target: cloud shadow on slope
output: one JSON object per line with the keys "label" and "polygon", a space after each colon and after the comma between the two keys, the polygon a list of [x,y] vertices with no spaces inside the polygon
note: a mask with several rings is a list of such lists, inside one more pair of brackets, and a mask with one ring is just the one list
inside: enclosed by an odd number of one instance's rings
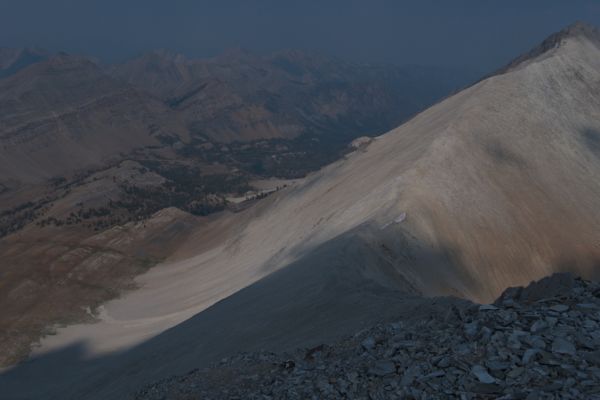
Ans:
{"label": "cloud shadow on slope", "polygon": [[523,169],[527,166],[526,160],[521,157],[502,144],[500,140],[494,139],[489,139],[487,143],[483,146],[488,156],[490,156],[493,161],[499,164],[516,167]]}
{"label": "cloud shadow on slope", "polygon": [[583,143],[585,147],[598,157],[600,157],[600,131],[593,129],[585,129],[581,134],[581,138]]}

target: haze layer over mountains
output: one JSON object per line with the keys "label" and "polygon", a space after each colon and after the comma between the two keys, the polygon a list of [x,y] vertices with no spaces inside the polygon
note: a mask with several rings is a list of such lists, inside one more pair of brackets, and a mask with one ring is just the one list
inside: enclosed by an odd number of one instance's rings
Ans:
{"label": "haze layer over mountains", "polygon": [[[4,374],[0,380],[18,398],[33,398],[43,392],[48,398],[104,398],[124,395],[147,383],[206,364],[232,352],[267,347],[277,350],[320,343],[342,334],[348,334],[378,319],[429,310],[458,300],[425,300],[418,296],[455,296],[478,302],[492,302],[507,286],[522,285],[557,271],[571,271],[589,278],[597,277],[600,264],[600,34],[591,26],[576,24],[548,38],[543,44],[493,75],[427,109],[399,127],[371,141],[364,140],[353,153],[239,213],[227,213],[193,226],[165,261],[137,279],[139,289],[104,305],[96,325],[77,325],[58,330],[57,335],[42,341],[42,347],[31,361]],[[145,82],[159,96],[177,98],[187,91],[187,74],[176,57],[173,61],[185,91],[163,93],[161,81]],[[23,383],[32,376],[39,377],[37,388]]]}
{"label": "haze layer over mountains", "polygon": [[120,65],[102,67],[83,57],[63,54],[54,55],[27,49],[4,49],[0,52],[1,106],[0,123],[2,127],[0,183],[11,186],[71,174],[84,168],[101,166],[134,150],[162,144],[191,143],[190,150],[211,142],[249,141],[278,138],[292,139],[305,134],[325,136],[334,132],[337,141],[361,134],[381,133],[468,81],[468,74],[458,71],[420,67],[383,67],[358,65],[323,56],[289,51],[262,57],[241,51],[228,53],[213,59],[196,61],[162,51],[146,54]]}

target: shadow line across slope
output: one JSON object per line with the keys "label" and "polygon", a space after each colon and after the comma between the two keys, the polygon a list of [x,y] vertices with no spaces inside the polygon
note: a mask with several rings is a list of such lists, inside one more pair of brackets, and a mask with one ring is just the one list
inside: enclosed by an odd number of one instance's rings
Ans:
{"label": "shadow line across slope", "polygon": [[[389,248],[384,252],[372,234],[372,227],[361,226],[322,245],[300,259],[227,298],[182,323],[131,349],[95,358],[86,358],[85,343],[79,343],[32,359],[0,375],[0,389],[7,399],[89,399],[126,398],[144,385],[175,374],[183,374],[195,368],[206,366],[231,353],[261,349],[280,351],[328,342],[381,321],[424,316],[440,316],[449,311],[449,303],[465,306],[469,302],[447,298],[422,298],[416,291],[418,276],[432,262],[440,269],[453,269],[447,251],[429,251],[402,240],[394,242],[411,248]],[[403,263],[411,268],[399,268]]]}

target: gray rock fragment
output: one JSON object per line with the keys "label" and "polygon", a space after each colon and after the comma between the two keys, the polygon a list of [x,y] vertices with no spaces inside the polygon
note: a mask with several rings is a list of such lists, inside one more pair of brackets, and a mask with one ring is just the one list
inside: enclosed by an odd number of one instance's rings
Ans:
{"label": "gray rock fragment", "polygon": [[479,307],[479,311],[495,311],[499,309],[499,308],[491,304],[485,304],[480,306]]}
{"label": "gray rock fragment", "polygon": [[537,349],[527,349],[524,354],[522,358],[522,364],[525,365],[526,365],[533,361],[536,355],[537,355],[541,352]]}
{"label": "gray rock fragment", "polygon": [[479,331],[479,326],[477,321],[473,321],[473,322],[465,324],[464,327],[465,334],[467,338],[472,339],[476,337]]}
{"label": "gray rock fragment", "polygon": [[557,337],[552,343],[552,352],[556,353],[563,354],[575,355],[576,351],[574,344],[567,340],[561,337]]}
{"label": "gray rock fragment", "polygon": [[488,384],[495,383],[496,381],[488,372],[486,368],[480,365],[474,365],[471,369],[471,373],[482,383]]}
{"label": "gray rock fragment", "polygon": [[564,304],[558,304],[550,307],[549,308],[550,310],[555,311],[560,313],[565,312],[569,310],[569,306]]}
{"label": "gray rock fragment", "polygon": [[542,320],[536,320],[532,325],[530,329],[530,332],[534,333],[538,333],[548,328],[548,324],[546,321]]}
{"label": "gray rock fragment", "polygon": [[396,373],[396,367],[393,361],[386,360],[384,361],[379,361],[369,369],[369,374],[377,376],[384,376]]}
{"label": "gray rock fragment", "polygon": [[361,342],[362,347],[366,350],[372,350],[376,345],[375,339],[372,337],[368,337]]}

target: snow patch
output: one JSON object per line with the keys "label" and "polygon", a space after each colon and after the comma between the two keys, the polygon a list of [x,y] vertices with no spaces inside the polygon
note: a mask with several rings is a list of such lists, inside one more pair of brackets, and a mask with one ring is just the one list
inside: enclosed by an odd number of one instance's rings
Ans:
{"label": "snow patch", "polygon": [[382,230],[393,224],[397,224],[401,223],[405,220],[407,216],[406,212],[403,212],[400,214],[395,218],[391,221],[385,224],[381,227],[381,231]]}

